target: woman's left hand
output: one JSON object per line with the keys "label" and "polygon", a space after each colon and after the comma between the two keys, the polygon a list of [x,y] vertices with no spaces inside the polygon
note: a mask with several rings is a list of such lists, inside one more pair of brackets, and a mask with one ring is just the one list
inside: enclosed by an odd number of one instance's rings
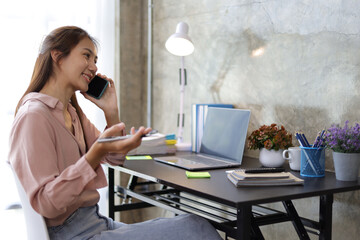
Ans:
{"label": "woman's left hand", "polygon": [[101,77],[109,82],[108,86],[103,94],[100,99],[97,99],[89,95],[85,92],[81,92],[84,97],[92,102],[100,108],[104,112],[108,127],[109,127],[120,122],[118,108],[116,91],[114,83],[114,81],[106,76],[98,73],[97,76]]}
{"label": "woman's left hand", "polygon": [[[150,128],[140,127],[136,132],[134,126],[131,129],[131,137],[127,139],[123,140],[116,141],[103,143],[95,142],[90,148],[85,157],[89,164],[95,169],[97,168],[101,160],[106,154],[111,153],[115,153],[122,154],[124,157],[128,152],[137,147],[141,144],[143,135],[149,134],[152,129]],[[125,127],[124,123],[119,123],[105,130],[100,136],[100,138],[108,137],[113,136],[121,136],[123,131]]]}

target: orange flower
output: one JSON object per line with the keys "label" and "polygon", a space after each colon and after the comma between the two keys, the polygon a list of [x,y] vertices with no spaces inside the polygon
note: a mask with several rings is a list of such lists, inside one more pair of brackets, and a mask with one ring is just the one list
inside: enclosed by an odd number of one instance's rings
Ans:
{"label": "orange flower", "polygon": [[288,133],[283,125],[279,126],[274,123],[269,126],[267,125],[263,125],[258,129],[253,131],[249,137],[248,138],[248,148],[253,150],[262,148],[279,150],[280,149],[286,149],[292,146],[292,135]]}
{"label": "orange flower", "polygon": [[271,140],[269,139],[264,142],[264,147],[269,150],[273,147],[273,144]]}

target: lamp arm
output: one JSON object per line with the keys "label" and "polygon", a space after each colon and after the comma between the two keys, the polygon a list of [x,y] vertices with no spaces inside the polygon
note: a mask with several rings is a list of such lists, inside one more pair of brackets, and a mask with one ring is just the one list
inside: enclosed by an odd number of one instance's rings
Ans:
{"label": "lamp arm", "polygon": [[178,136],[178,142],[181,143],[183,142],[183,135],[184,117],[184,113],[183,115],[184,109],[184,103],[185,85],[185,79],[184,56],[181,56],[181,60],[180,77],[180,106],[179,117]]}

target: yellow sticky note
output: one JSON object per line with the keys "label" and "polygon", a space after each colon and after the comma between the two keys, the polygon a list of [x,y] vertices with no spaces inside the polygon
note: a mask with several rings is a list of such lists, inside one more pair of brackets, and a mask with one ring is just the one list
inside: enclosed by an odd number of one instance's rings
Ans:
{"label": "yellow sticky note", "polygon": [[187,178],[210,178],[211,176],[209,172],[194,172],[186,171],[186,174]]}
{"label": "yellow sticky note", "polygon": [[151,160],[152,158],[151,156],[147,155],[143,156],[126,156],[126,160]]}

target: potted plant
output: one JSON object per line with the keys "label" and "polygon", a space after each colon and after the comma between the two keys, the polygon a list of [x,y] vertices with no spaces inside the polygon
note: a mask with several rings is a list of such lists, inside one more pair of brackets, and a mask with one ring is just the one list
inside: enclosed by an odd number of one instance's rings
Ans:
{"label": "potted plant", "polygon": [[261,164],[266,167],[280,167],[284,164],[285,160],[282,155],[282,151],[292,146],[292,135],[285,130],[284,126],[281,125],[280,127],[274,123],[270,125],[263,125],[258,129],[253,131],[248,138],[248,149],[255,150],[260,148],[260,152],[259,159]]}
{"label": "potted plant", "polygon": [[333,124],[327,131],[325,135],[325,141],[326,147],[332,150],[336,179],[343,181],[357,181],[358,179],[360,163],[360,126],[357,122],[354,126],[348,126],[349,122],[350,121],[346,121],[344,127],[337,125]]}

